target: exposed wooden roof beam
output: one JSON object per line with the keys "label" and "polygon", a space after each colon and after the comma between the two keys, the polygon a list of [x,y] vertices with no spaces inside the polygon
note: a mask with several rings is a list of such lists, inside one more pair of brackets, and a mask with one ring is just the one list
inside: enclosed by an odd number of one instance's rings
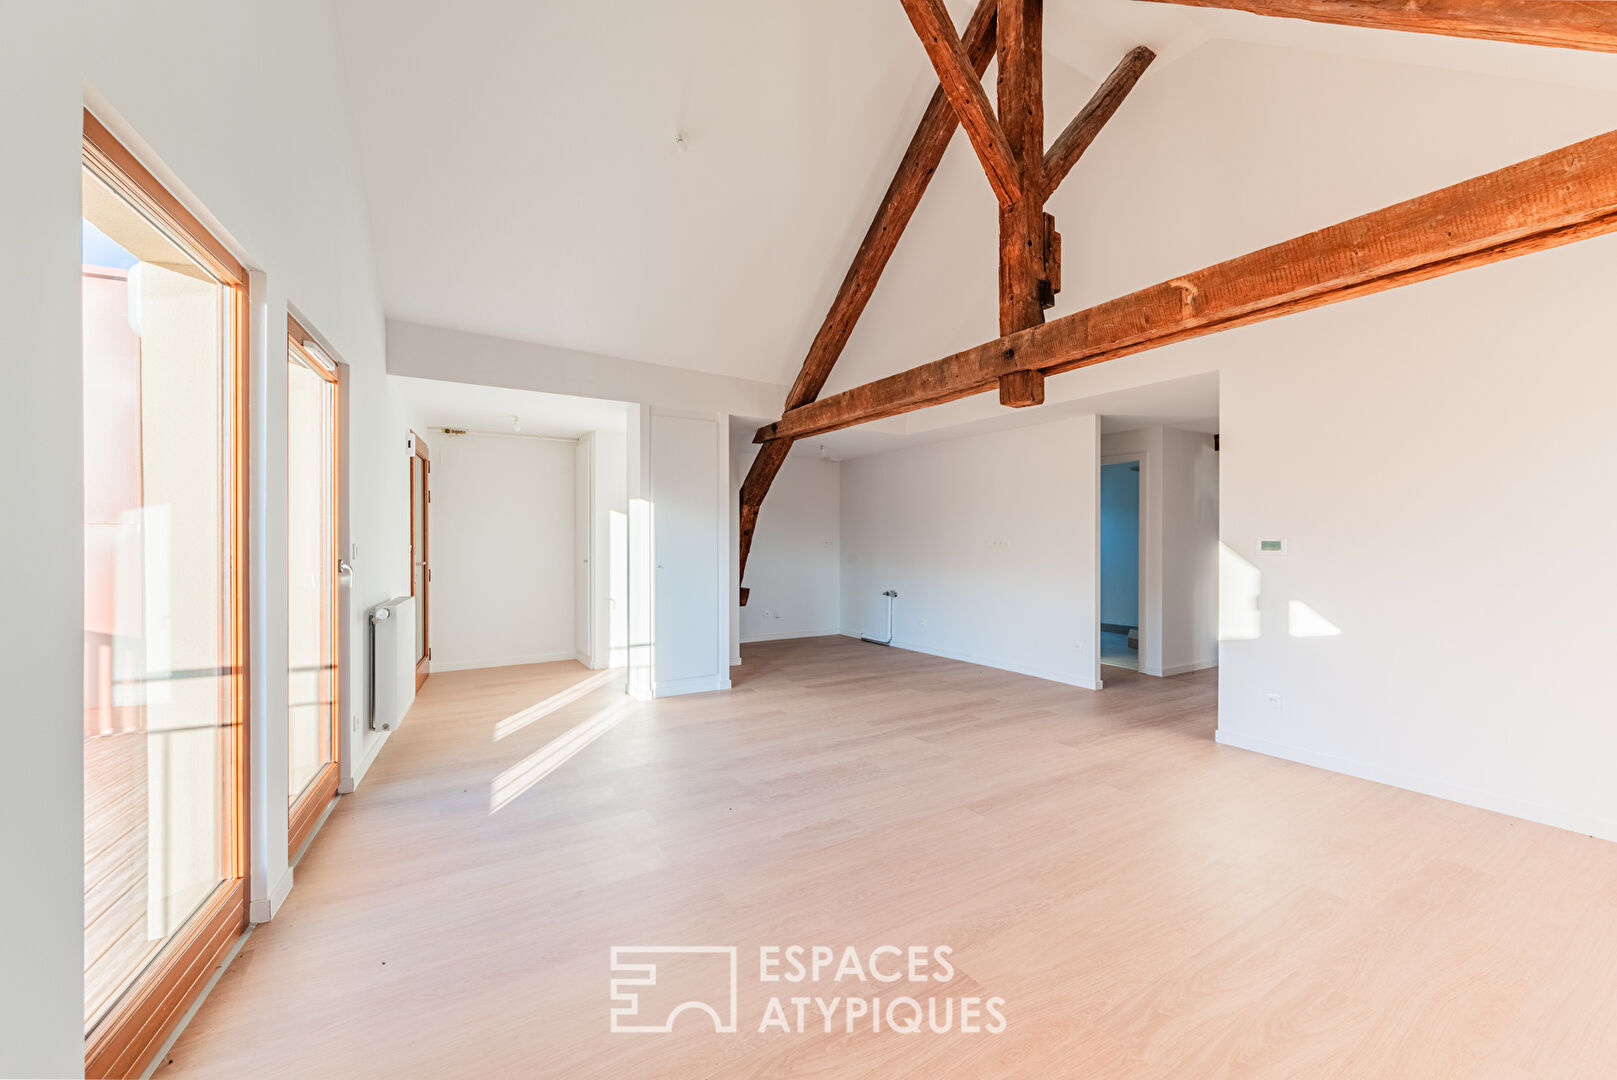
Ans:
{"label": "exposed wooden roof beam", "polygon": [[[960,121],[941,85],[932,98],[815,337],[785,402],[786,412],[815,400],[847,343],[903,233],[939,165]],[[759,508],[784,461],[790,442],[780,441],[762,449],[754,460],[741,490],[740,566],[744,575]],[[997,0],[980,0],[961,38],[973,71],[980,77],[995,54]]]}
{"label": "exposed wooden roof beam", "polygon": [[[999,333],[1004,336],[1044,322],[1039,286],[1045,267],[1045,230],[1043,210],[1043,154],[1044,120],[1042,46],[1043,0],[999,0],[997,44],[997,90],[999,117],[1017,171],[1021,196],[1001,205],[999,213]],[[1011,400],[1020,401],[1022,395],[1013,395]]]}
{"label": "exposed wooden roof beam", "polygon": [[991,107],[979,75],[941,0],[901,0],[937,73],[941,85],[967,133],[1001,204],[1008,205],[1021,197],[1021,171],[1015,153]]}
{"label": "exposed wooden roof beam", "polygon": [[755,442],[815,435],[989,390],[1014,371],[1039,371],[1048,376],[1198,336],[1376,292],[1617,230],[1617,132],[1612,132],[1187,275],[804,406],[759,429]]}
{"label": "exposed wooden roof beam", "polygon": [[1045,198],[1053,193],[1114,114],[1157,55],[1148,48],[1141,46],[1129,51],[1086,104],[1052,144],[1045,156],[1043,164]]}
{"label": "exposed wooden roof beam", "polygon": [[1617,4],[1606,2],[1561,2],[1557,0],[1146,0],[1152,2],[1234,10],[1334,24],[1610,52],[1617,51]]}

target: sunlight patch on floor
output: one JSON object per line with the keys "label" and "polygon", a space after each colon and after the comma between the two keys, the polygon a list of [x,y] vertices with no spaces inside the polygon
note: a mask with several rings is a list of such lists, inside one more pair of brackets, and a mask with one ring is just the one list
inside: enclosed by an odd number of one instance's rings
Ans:
{"label": "sunlight patch on floor", "polygon": [[621,674],[620,669],[607,669],[594,674],[580,682],[504,719],[497,722],[494,728],[493,741],[497,742],[521,730],[610,682]]}
{"label": "sunlight patch on floor", "polygon": [[498,812],[614,727],[638,704],[634,699],[627,699],[620,703],[602,709],[496,776],[491,784],[490,815]]}

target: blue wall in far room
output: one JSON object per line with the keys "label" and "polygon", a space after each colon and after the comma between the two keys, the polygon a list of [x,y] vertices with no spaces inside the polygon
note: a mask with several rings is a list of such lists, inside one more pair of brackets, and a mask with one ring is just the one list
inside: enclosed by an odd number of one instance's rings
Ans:
{"label": "blue wall in far room", "polygon": [[1102,465],[1100,491],[1100,559],[1101,565],[1100,622],[1138,627],[1139,566],[1138,562],[1140,473],[1136,462]]}

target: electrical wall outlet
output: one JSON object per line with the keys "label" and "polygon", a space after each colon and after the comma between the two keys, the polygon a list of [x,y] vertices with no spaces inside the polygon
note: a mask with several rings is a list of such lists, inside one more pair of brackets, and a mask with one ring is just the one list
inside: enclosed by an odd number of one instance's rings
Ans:
{"label": "electrical wall outlet", "polygon": [[1271,708],[1278,709],[1281,707],[1281,695],[1277,693],[1270,693],[1266,695],[1266,701]]}

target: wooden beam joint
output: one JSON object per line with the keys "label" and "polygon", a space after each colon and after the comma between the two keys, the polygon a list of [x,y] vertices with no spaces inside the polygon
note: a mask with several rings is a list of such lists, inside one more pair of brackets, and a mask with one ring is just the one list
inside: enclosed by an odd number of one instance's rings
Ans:
{"label": "wooden beam joint", "polygon": [[1009,373],[1000,377],[998,381],[999,395],[1001,405],[1016,408],[1021,408],[1042,405],[1045,400],[1045,376],[1041,370],[1023,370]]}
{"label": "wooden beam joint", "polygon": [[1043,216],[1043,267],[1038,286],[1041,308],[1047,310],[1055,305],[1056,297],[1061,292],[1061,237],[1055,226],[1055,217],[1046,212]]}

